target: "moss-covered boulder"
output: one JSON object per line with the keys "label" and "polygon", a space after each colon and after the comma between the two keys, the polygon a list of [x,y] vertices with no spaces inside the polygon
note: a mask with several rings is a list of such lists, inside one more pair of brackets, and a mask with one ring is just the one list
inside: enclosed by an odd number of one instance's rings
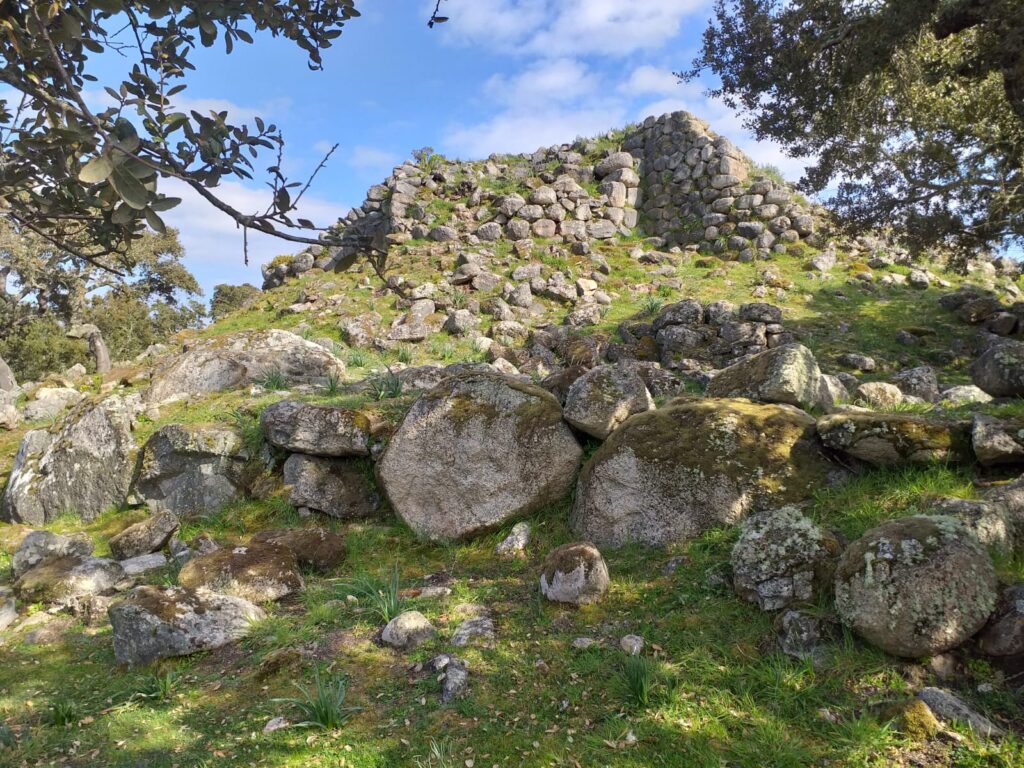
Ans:
{"label": "moss-covered boulder", "polygon": [[865,640],[896,656],[911,658],[944,652],[961,644],[984,626],[995,606],[997,581],[994,566],[984,548],[960,521],[945,516],[914,516],[886,522],[872,529],[846,549],[837,566],[834,587],[837,610],[842,621]]}
{"label": "moss-covered boulder", "polygon": [[570,387],[565,400],[564,413],[566,421],[587,434],[604,440],[620,423],[633,414],[651,410],[655,407],[654,401],[636,366],[628,363],[620,363],[615,365],[602,365],[592,369],[576,379]]}
{"label": "moss-covered boulder", "polygon": [[969,463],[973,460],[970,439],[970,424],[966,422],[934,420],[900,413],[845,412],[826,416],[818,421],[817,429],[823,443],[827,446],[872,465],[883,467],[923,464],[939,461],[949,461]]}
{"label": "moss-covered boulder", "polygon": [[302,589],[304,585],[295,553],[290,548],[268,543],[254,542],[249,544],[222,548],[189,560],[179,573],[179,584],[190,589],[204,588],[214,591],[232,595],[257,603],[275,600]]}
{"label": "moss-covered boulder", "polygon": [[26,603],[42,602],[48,605],[67,606],[73,604],[77,599],[94,595],[110,594],[125,577],[125,573],[119,564],[109,559],[78,555],[68,555],[44,561],[23,573],[14,584],[14,590],[19,599]]}
{"label": "moss-covered boulder", "polygon": [[251,542],[268,544],[285,547],[294,553],[300,566],[311,568],[323,572],[330,571],[339,566],[346,556],[346,536],[317,527],[310,528],[278,529],[268,529],[258,532],[252,537]]}
{"label": "moss-covered boulder", "polygon": [[810,350],[799,344],[789,344],[754,355],[719,372],[708,386],[707,394],[712,397],[742,397],[761,402],[790,404],[803,408],[832,406],[831,398],[823,380],[818,364]]}
{"label": "moss-covered boulder", "polygon": [[1024,342],[1005,340],[994,344],[981,354],[969,368],[973,383],[986,393],[994,397],[1024,397]]}
{"label": "moss-covered boulder", "polygon": [[452,376],[417,400],[392,438],[377,467],[380,482],[396,513],[419,535],[434,540],[454,540],[499,526],[509,519],[529,513],[563,498],[570,489],[583,452],[563,418],[557,398],[540,388],[500,374],[476,372]]}
{"label": "moss-covered boulder", "polygon": [[292,452],[328,457],[359,456],[369,455],[369,442],[371,430],[370,418],[358,410],[290,401],[281,401],[266,408],[261,415],[261,427],[269,443],[274,446]]}
{"label": "moss-covered boulder", "polygon": [[733,548],[731,559],[734,589],[741,598],[754,603],[764,610],[775,610],[815,600],[831,582],[836,561],[840,553],[840,544],[834,536],[824,531],[794,507],[784,507],[779,509],[762,511],[744,521],[740,536]]}
{"label": "moss-covered boulder", "polygon": [[118,663],[132,666],[149,664],[163,658],[187,655],[220,647],[243,637],[254,621],[264,618],[265,614],[259,607],[241,598],[216,594],[210,591],[150,586],[140,586],[109,607],[108,613],[111,624],[115,657]]}
{"label": "moss-covered boulder", "polygon": [[742,399],[678,399],[660,409],[631,417],[618,428],[586,464],[579,479],[571,523],[576,534],[603,546],[619,546],[632,542],[655,546],[694,537],[717,525],[735,523],[752,510],[776,507],[808,499],[815,489],[825,485],[832,467],[818,450],[813,417],[789,405],[758,404]]}
{"label": "moss-covered boulder", "polygon": [[596,602],[602,597],[609,587],[610,583],[608,568],[599,550],[589,541],[562,545],[551,551],[546,557],[540,579],[541,593],[550,601],[578,605],[584,605]]}

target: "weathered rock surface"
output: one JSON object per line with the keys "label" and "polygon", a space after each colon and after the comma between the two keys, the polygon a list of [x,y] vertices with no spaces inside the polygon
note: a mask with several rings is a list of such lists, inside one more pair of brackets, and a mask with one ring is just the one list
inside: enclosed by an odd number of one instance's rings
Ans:
{"label": "weathered rock surface", "polygon": [[788,344],[753,356],[719,372],[707,387],[708,397],[732,398],[739,397],[762,402],[790,404],[804,409],[831,404],[823,386],[822,375],[814,356],[808,348],[798,344]]}
{"label": "weathered rock surface", "polygon": [[90,557],[95,547],[88,535],[81,533],[66,535],[57,534],[49,531],[40,530],[30,532],[22,541],[12,558],[12,571],[16,579],[32,568],[46,561],[71,555],[82,557]]}
{"label": "weathered rock surface", "polygon": [[261,427],[269,443],[279,448],[293,452],[326,457],[365,456],[369,454],[370,423],[368,418],[359,411],[338,407],[314,405],[292,401],[281,401],[266,408],[261,415]]}
{"label": "weathered rock surface", "polygon": [[220,427],[181,425],[168,425],[157,431],[145,444],[135,489],[153,511],[166,511],[180,516],[190,514],[209,515],[217,512],[243,495],[243,483],[246,458],[240,437],[232,430]]}
{"label": "weathered rock surface", "polygon": [[975,385],[993,397],[1017,397],[1024,396],[1024,342],[1005,340],[992,345],[977,358],[970,368],[970,374]]}
{"label": "weathered rock surface", "polygon": [[179,527],[179,518],[170,512],[162,511],[128,527],[110,539],[109,544],[113,557],[118,560],[124,560],[156,552],[164,547]]}
{"label": "weathered rock surface", "polygon": [[213,591],[232,595],[257,603],[277,600],[304,587],[294,552],[286,547],[259,542],[224,548],[190,559],[179,572],[179,584],[190,589],[206,588]]}
{"label": "weathered rock surface", "polygon": [[621,423],[631,415],[651,410],[655,407],[654,401],[636,366],[628,364],[602,365],[590,370],[575,380],[568,390],[564,408],[564,417],[568,422],[582,431],[603,440]]}
{"label": "weathered rock surface", "polygon": [[253,535],[252,542],[285,547],[293,552],[300,566],[311,568],[321,572],[329,572],[341,564],[345,558],[347,550],[345,536],[317,527],[311,528],[277,529],[265,529]]}
{"label": "weathered rock surface", "polygon": [[131,431],[135,411],[132,403],[115,395],[94,404],[82,404],[66,416],[55,435],[37,429],[26,434],[19,449],[3,499],[1,516],[6,520],[40,525],[68,512],[88,521],[107,509],[121,505],[127,497],[133,471],[135,445]]}
{"label": "weathered rock surface", "polygon": [[563,497],[572,485],[582,451],[562,417],[560,405],[552,395],[538,387],[498,374],[472,373],[451,376],[416,402],[389,443],[377,469],[380,481],[395,510],[417,534],[435,540],[457,539],[498,526],[508,519],[529,513]]}
{"label": "weathered rock surface", "polygon": [[996,603],[996,574],[990,557],[962,523],[952,518],[939,516],[915,516],[886,522],[869,531],[844,552],[837,567],[835,581],[836,608],[843,622],[865,639],[890,654],[911,658],[940,653],[958,646],[984,626]]}
{"label": "weathered rock surface", "polygon": [[405,611],[394,618],[383,628],[381,635],[381,641],[393,648],[400,650],[412,650],[436,635],[436,630],[426,617],[418,611]]}
{"label": "weathered rock surface", "polygon": [[678,399],[658,410],[632,417],[613,433],[582,469],[570,522],[576,534],[603,546],[620,546],[631,542],[660,545],[693,537],[717,525],[735,523],[751,511],[806,500],[814,489],[825,484],[831,468],[816,446],[813,418],[792,406],[754,403],[738,399]]}
{"label": "weathered rock surface", "polygon": [[289,487],[289,502],[298,509],[307,509],[341,519],[363,518],[373,516],[379,507],[379,498],[370,481],[369,470],[364,464],[352,459],[337,459],[293,454],[286,461],[283,468],[284,483]]}
{"label": "weathered rock surface", "polygon": [[607,566],[599,550],[589,542],[565,544],[551,551],[545,560],[540,580],[540,588],[543,595],[550,601],[578,605],[584,605],[597,602],[608,589],[610,582]]}
{"label": "weathered rock surface", "polygon": [[989,719],[978,713],[952,692],[936,687],[925,687],[918,694],[918,698],[925,703],[938,719],[948,722],[961,722],[983,737],[993,737],[1000,736],[1005,732],[993,723]]}
{"label": "weathered rock surface", "polygon": [[5,391],[14,391],[17,387],[17,382],[12,371],[6,362],[0,356],[0,390]]}
{"label": "weathered rock surface", "polygon": [[939,461],[971,462],[968,423],[939,421],[900,413],[877,413],[849,412],[829,415],[819,419],[817,429],[822,441],[825,445],[873,465],[882,467],[929,463]]}
{"label": "weathered rock surface", "polygon": [[330,376],[341,376],[344,372],[344,364],[326,349],[287,331],[272,329],[261,331],[247,331],[228,337],[200,342],[155,371],[146,398],[148,402],[156,403],[197,396],[251,384],[272,373],[279,373],[291,384],[325,384]]}
{"label": "weathered rock surface", "polygon": [[1024,463],[1024,428],[1021,424],[1008,422],[982,414],[975,414],[972,422],[971,440],[974,453],[981,464],[987,466],[1018,464]]}
{"label": "weathered rock surface", "polygon": [[755,603],[763,610],[775,610],[815,600],[832,580],[835,564],[840,552],[840,544],[834,537],[826,533],[794,507],[784,507],[780,509],[760,512],[744,521],[740,536],[732,550],[733,585],[738,595],[747,601]]}
{"label": "weathered rock surface", "polygon": [[30,421],[40,421],[54,418],[67,408],[80,402],[85,397],[82,393],[70,387],[40,387],[34,394],[34,399],[27,403],[22,413],[25,420]]}
{"label": "weathered rock surface", "polygon": [[253,621],[265,618],[265,612],[247,600],[202,590],[148,586],[140,586],[109,607],[115,657],[118,663],[132,666],[149,664],[163,658],[187,655],[224,646],[243,637]]}
{"label": "weathered rock surface", "polygon": [[49,605],[66,606],[71,604],[78,598],[94,595],[111,593],[117,584],[125,578],[125,573],[119,564],[108,559],[77,555],[68,555],[46,560],[23,573],[14,584],[14,590],[19,599],[28,603],[42,602]]}
{"label": "weathered rock surface", "polygon": [[981,651],[987,655],[1000,657],[1024,655],[1024,584],[1017,584],[1003,589],[996,608],[987,625],[978,636],[978,644]]}

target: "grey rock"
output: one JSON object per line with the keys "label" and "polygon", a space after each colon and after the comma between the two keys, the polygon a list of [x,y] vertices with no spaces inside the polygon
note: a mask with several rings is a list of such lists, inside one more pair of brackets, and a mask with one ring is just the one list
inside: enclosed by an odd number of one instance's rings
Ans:
{"label": "grey rock", "polygon": [[12,590],[7,587],[0,587],[0,631],[5,630],[17,620],[17,611],[16,602]]}
{"label": "grey rock", "polygon": [[154,570],[158,570],[165,567],[168,562],[167,557],[161,552],[154,552],[149,554],[145,554],[122,560],[118,563],[124,571],[125,575],[130,577],[140,575]]}
{"label": "grey rock", "polygon": [[6,362],[0,356],[0,390],[9,392],[17,389],[17,382],[12,371]]}
{"label": "grey rock", "polygon": [[510,519],[528,513],[562,497],[572,484],[582,451],[562,417],[560,403],[547,391],[502,375],[474,372],[452,376],[417,400],[390,441],[378,465],[378,477],[396,512],[417,534],[435,540],[457,539],[498,526]]}
{"label": "grey rock", "polygon": [[418,611],[406,611],[393,618],[384,628],[381,635],[381,641],[392,648],[405,651],[412,650],[436,635],[436,630],[426,617]]}
{"label": "grey rock", "polygon": [[273,601],[303,589],[304,582],[300,574],[295,554],[290,548],[263,542],[250,542],[249,544],[223,548],[191,558],[182,568],[178,576],[179,585],[191,589],[205,589],[242,598],[257,603]]}
{"label": "grey rock", "polygon": [[826,650],[823,643],[823,624],[821,620],[802,611],[794,610],[787,610],[782,613],[778,623],[778,636],[779,648],[784,654],[799,660],[806,660],[819,661],[824,657]]}
{"label": "grey rock", "polygon": [[631,415],[654,409],[654,401],[637,369],[626,362],[614,365],[604,365],[593,368],[575,380],[567,393],[564,409],[564,418],[578,429],[600,439],[604,439],[621,423]]}
{"label": "grey rock", "polygon": [[857,353],[844,353],[837,358],[837,363],[842,366],[855,370],[865,372],[870,372],[876,370],[876,362],[872,357]]}
{"label": "grey rock", "polygon": [[623,652],[630,656],[635,656],[640,654],[645,644],[644,640],[641,636],[630,634],[622,637],[619,642],[619,646]]}
{"label": "grey rock", "polygon": [[877,408],[890,408],[904,402],[904,396],[901,390],[893,384],[877,382],[864,382],[858,386],[855,395],[860,401]]}
{"label": "grey rock", "polygon": [[892,383],[898,387],[903,394],[920,398],[926,402],[933,403],[939,401],[939,388],[937,376],[935,370],[927,365],[900,371],[892,377]]}
{"label": "grey rock", "polygon": [[196,591],[171,587],[142,586],[134,589],[122,600],[109,607],[115,657],[118,663],[131,666],[146,665],[164,658],[189,655],[193,653],[221,647],[244,637],[253,622],[265,617],[265,613],[249,601],[235,597],[216,594],[205,590]]}
{"label": "grey rock", "polygon": [[634,159],[630,153],[620,151],[611,154],[596,164],[594,171],[595,178],[601,179],[620,169],[633,167]]}
{"label": "grey rock", "polygon": [[24,419],[28,421],[37,421],[51,419],[69,407],[76,404],[84,399],[84,395],[75,389],[66,387],[41,387],[35,391],[33,400],[27,403],[22,412]]}
{"label": "grey rock", "polygon": [[281,401],[266,408],[261,415],[260,424],[264,434],[271,445],[288,451],[326,457],[369,456],[370,425],[369,420],[361,411],[345,408],[310,404],[293,401]]}
{"label": "grey rock", "polygon": [[519,555],[525,552],[530,540],[530,525],[525,522],[520,522],[515,524],[507,537],[501,542],[497,546],[495,551],[498,555],[507,556]]}
{"label": "grey rock", "polygon": [[458,647],[464,647],[470,644],[473,640],[478,639],[488,642],[494,639],[496,635],[493,620],[487,615],[473,617],[465,620],[457,627],[450,640],[452,645]]}
{"label": "grey rock", "polygon": [[978,387],[973,385],[960,385],[945,390],[941,393],[940,400],[955,405],[962,405],[978,403],[980,404],[991,402],[993,398]]}
{"label": "grey rock", "polygon": [[551,551],[545,559],[540,580],[541,593],[550,601],[578,605],[590,604],[598,601],[608,589],[610,582],[607,566],[601,554],[594,545],[587,542],[565,544]]}
{"label": "grey rock", "polygon": [[289,502],[297,508],[304,508],[340,519],[355,519],[371,517],[376,513],[379,506],[379,498],[370,483],[367,469],[362,463],[352,459],[334,459],[293,454],[286,461],[283,468],[284,482],[289,488]]}
{"label": "grey rock", "polygon": [[978,636],[979,649],[989,656],[1002,657],[1024,655],[1024,584],[1017,584],[1003,589],[995,611],[986,626]]}
{"label": "grey rock", "polygon": [[446,654],[440,654],[429,661],[427,666],[432,671],[440,674],[442,687],[440,699],[442,703],[449,703],[463,696],[468,687],[469,677],[469,667],[465,661],[457,657]]}
{"label": "grey rock", "polygon": [[31,531],[22,541],[13,556],[11,566],[14,577],[17,578],[32,568],[46,561],[71,555],[88,558],[93,552],[95,546],[87,534],[81,533],[62,535],[47,531]]}
{"label": "grey rock", "polygon": [[832,405],[824,402],[822,375],[811,350],[799,344],[789,344],[753,356],[719,372],[708,386],[707,394],[712,397],[744,397],[762,402],[791,404],[806,409],[817,406]]}
{"label": "grey rock", "polygon": [[732,550],[733,585],[739,597],[756,604],[763,610],[775,610],[813,601],[825,591],[832,577],[840,546],[835,537],[827,534],[793,506],[759,513],[744,521],[740,536]]}
{"label": "grey rock", "polygon": [[970,367],[970,373],[974,384],[992,397],[1024,397],[1024,342],[1003,340],[984,351]]}
{"label": "grey rock", "polygon": [[982,414],[975,414],[973,418],[971,437],[973,450],[980,463],[985,466],[1016,464],[1024,464],[1024,426],[1002,421],[996,418]]}
{"label": "grey rock", "polygon": [[46,560],[23,573],[14,583],[14,591],[18,598],[27,603],[42,602],[53,606],[68,607],[80,598],[93,595],[110,594],[125,577],[125,573],[119,564],[109,559],[75,555],[68,555],[63,557]]}
{"label": "grey rock", "polygon": [[976,733],[987,738],[997,737],[1003,735],[1004,731],[968,705],[964,701],[948,690],[935,687],[925,687],[918,694],[918,698],[925,703],[938,719],[948,722],[951,721],[964,723]]}
{"label": "grey rock", "polygon": [[827,447],[838,450],[875,466],[899,466],[930,463],[935,461],[970,462],[969,429],[967,423],[938,421],[900,413],[880,413],[852,411],[832,414],[819,420],[817,427],[820,438]]}
{"label": "grey rock", "polygon": [[227,428],[186,425],[169,425],[157,431],[145,444],[135,491],[154,512],[165,511],[180,516],[192,514],[209,515],[216,513],[243,495],[243,478],[246,459],[241,440],[235,432]]}
{"label": "grey rock", "polygon": [[915,516],[886,522],[870,530],[844,552],[837,566],[834,588],[837,611],[843,622],[864,639],[892,655],[911,658],[942,653],[961,644],[984,626],[996,604],[996,576],[992,561],[981,545],[961,522],[949,517],[933,516]]}
{"label": "grey rock", "polygon": [[172,512],[159,511],[144,520],[129,526],[111,538],[109,542],[110,549],[114,558],[121,561],[153,553],[163,548],[179,528],[179,520]]}

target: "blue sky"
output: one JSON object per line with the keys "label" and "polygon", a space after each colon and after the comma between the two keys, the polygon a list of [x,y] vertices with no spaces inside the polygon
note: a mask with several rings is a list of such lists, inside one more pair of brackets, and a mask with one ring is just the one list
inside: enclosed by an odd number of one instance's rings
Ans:
{"label": "blue sky", "polygon": [[[265,35],[225,56],[221,45],[201,51],[179,107],[228,109],[235,120],[259,114],[282,127],[287,143],[286,168],[295,178],[304,177],[334,142],[340,146],[309,194],[302,215],[326,225],[363,200],[366,188],[381,180],[416,147],[431,146],[450,157],[478,158],[494,152],[519,152],[596,134],[654,114],[685,108],[710,122],[713,129],[734,139],[758,161],[774,163],[795,179],[803,166],[769,145],[757,145],[743,132],[741,117],[705,98],[700,84],[679,84],[670,72],[690,64],[710,12],[711,0],[445,0],[441,9],[452,20],[431,30],[426,25],[434,0],[356,0],[362,16],[352,21],[324,57],[325,71],[309,72],[301,50]],[[295,253],[295,245],[266,238],[251,240],[251,267],[243,266],[242,239],[231,221],[199,199],[191,196],[166,219],[181,230],[188,265],[209,294],[216,282],[260,282],[259,264],[279,253]],[[244,211],[263,208],[267,200],[259,182],[225,184],[220,194]],[[165,192],[179,194],[176,184],[165,182]]]}

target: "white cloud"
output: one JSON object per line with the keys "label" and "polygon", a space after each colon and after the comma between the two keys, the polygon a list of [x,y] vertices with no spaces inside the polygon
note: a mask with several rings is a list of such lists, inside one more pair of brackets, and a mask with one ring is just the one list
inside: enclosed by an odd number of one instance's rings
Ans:
{"label": "white cloud", "polygon": [[620,84],[619,89],[624,95],[635,96],[652,94],[665,95],[678,94],[685,84],[680,84],[679,80],[670,70],[648,65],[643,65],[634,69],[626,80]]}
{"label": "white cloud", "polygon": [[484,93],[495,101],[509,106],[534,109],[538,106],[578,101],[586,98],[596,91],[600,79],[580,61],[567,58],[542,61],[511,77],[501,74],[494,75],[485,83]]}
{"label": "white cloud", "polygon": [[445,147],[456,156],[472,158],[484,157],[492,153],[510,153],[531,152],[541,147],[572,141],[576,136],[593,136],[618,126],[624,121],[625,111],[622,105],[614,105],[609,108],[584,108],[572,110],[550,109],[527,109],[523,111],[504,112],[482,123],[453,128],[445,138]]}
{"label": "white cloud", "polygon": [[443,33],[455,42],[483,45],[506,52],[543,55],[548,57],[587,54],[623,56],[660,47],[678,34],[685,19],[709,7],[709,0],[534,0],[446,0],[443,11],[450,19]]}

